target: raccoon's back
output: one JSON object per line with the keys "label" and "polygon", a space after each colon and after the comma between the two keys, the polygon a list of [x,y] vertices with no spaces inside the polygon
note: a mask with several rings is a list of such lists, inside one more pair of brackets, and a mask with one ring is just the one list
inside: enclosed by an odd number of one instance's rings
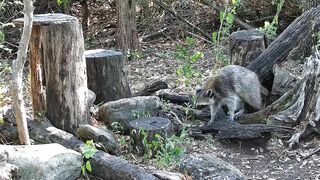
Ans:
{"label": "raccoon's back", "polygon": [[232,83],[234,86],[234,90],[243,101],[247,103],[251,106],[258,110],[261,109],[261,102],[260,87],[260,83],[258,78],[256,74],[250,70],[240,66],[236,65],[230,65],[223,68],[220,75],[226,76],[229,79],[233,81]]}

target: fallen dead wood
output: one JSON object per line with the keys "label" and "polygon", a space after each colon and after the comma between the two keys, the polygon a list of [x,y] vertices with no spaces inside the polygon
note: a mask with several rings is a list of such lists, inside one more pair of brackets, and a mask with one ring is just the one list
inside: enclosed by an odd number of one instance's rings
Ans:
{"label": "fallen dead wood", "polygon": [[248,139],[257,138],[263,136],[263,133],[277,132],[281,132],[288,133],[293,131],[294,129],[289,127],[261,124],[245,124],[247,125],[240,124],[233,122],[223,121],[225,122],[217,122],[212,126],[207,126],[199,128],[196,132],[200,130],[202,134],[208,134],[206,133],[216,134],[216,137],[220,139],[234,139],[232,138],[241,139]]}
{"label": "fallen dead wood", "polygon": [[197,32],[199,33],[208,40],[211,41],[212,38],[206,33],[201,29],[190,22],[182,17],[173,10],[171,9],[161,2],[157,0],[153,2],[162,8],[166,11],[168,12],[179,20],[187,25],[193,29]]}
{"label": "fallen dead wood", "polygon": [[[130,164],[126,161],[122,159],[104,152],[98,150],[95,154],[90,160],[91,164],[93,170],[91,174],[102,179],[113,179],[118,180],[125,179],[155,179],[155,177],[144,170],[134,165]],[[44,143],[58,143],[68,148],[72,149],[76,151],[81,152],[81,147],[83,147],[84,143],[71,134],[61,130],[54,127],[45,119],[40,122],[28,121],[29,128],[30,132],[30,137],[37,142]]]}
{"label": "fallen dead wood", "polygon": [[191,95],[186,94],[182,95],[170,93],[159,93],[161,94],[157,95],[159,98],[165,101],[168,101],[175,104],[182,105],[190,104],[191,105],[193,104],[192,97]]}
{"label": "fallen dead wood", "polygon": [[267,88],[271,87],[272,81],[272,75],[273,65],[280,62],[293,60],[294,61],[303,61],[305,57],[311,55],[312,47],[312,33],[317,32],[320,25],[320,6],[316,7],[309,10],[310,11],[305,12],[291,23],[262,53],[262,54],[246,67],[255,72],[256,72],[263,84],[268,84]]}
{"label": "fallen dead wood", "polygon": [[134,94],[133,96],[149,96],[158,91],[159,90],[163,89],[167,89],[168,88],[168,84],[166,82],[159,80],[161,81],[157,81],[151,84],[146,86],[145,88],[140,91]]}

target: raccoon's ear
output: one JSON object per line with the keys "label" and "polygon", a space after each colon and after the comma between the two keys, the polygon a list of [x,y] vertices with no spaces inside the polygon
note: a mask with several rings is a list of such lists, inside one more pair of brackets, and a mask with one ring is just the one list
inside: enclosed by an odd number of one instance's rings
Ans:
{"label": "raccoon's ear", "polygon": [[202,90],[202,89],[201,85],[197,85],[195,89],[196,91],[196,95],[198,95]]}
{"label": "raccoon's ear", "polygon": [[213,93],[212,89],[208,89],[205,94],[207,97],[212,98],[213,97]]}

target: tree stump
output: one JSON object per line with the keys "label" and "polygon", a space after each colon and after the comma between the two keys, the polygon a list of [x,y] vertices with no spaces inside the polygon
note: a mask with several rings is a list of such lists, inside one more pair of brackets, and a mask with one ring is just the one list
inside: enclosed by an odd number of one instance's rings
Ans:
{"label": "tree stump", "polygon": [[138,119],[130,122],[131,129],[130,137],[132,141],[132,145],[139,154],[142,155],[146,153],[152,153],[150,156],[155,155],[155,151],[159,149],[155,149],[148,147],[146,143],[152,143],[152,141],[157,141],[161,140],[157,138],[156,134],[158,134],[163,138],[168,137],[172,132],[172,128],[171,121],[168,119],[160,117],[149,117],[151,118]]}
{"label": "tree stump", "polygon": [[34,15],[34,32],[38,32],[38,34],[34,33],[35,36],[41,40],[33,40],[34,44],[36,44],[32,51],[35,63],[33,71],[37,71],[33,77],[37,78],[36,81],[32,81],[32,83],[36,83],[36,97],[40,94],[39,90],[41,86],[41,75],[39,66],[40,62],[39,58],[43,58],[46,86],[46,114],[49,120],[54,126],[72,133],[74,133],[79,124],[84,124],[88,123],[88,95],[86,71],[86,67],[84,53],[84,42],[81,27],[76,17],[56,13],[58,14],[44,14]]}
{"label": "tree stump", "polygon": [[304,66],[304,70],[302,74],[302,78],[297,87],[296,86],[297,92],[292,98],[286,105],[286,109],[272,116],[271,117],[284,122],[291,123],[293,126],[300,122],[300,125],[296,133],[292,137],[289,141],[291,147],[296,143],[298,143],[301,136],[303,137],[313,132],[320,132],[320,78],[319,80],[320,72],[320,55],[318,51],[317,53],[309,58],[308,59]]}
{"label": "tree stump", "polygon": [[246,66],[261,54],[264,49],[266,48],[265,35],[261,31],[253,29],[249,30],[246,30],[234,32],[230,35],[229,39],[229,43],[231,55],[230,57],[231,59],[231,64],[243,66],[245,67]]}
{"label": "tree stump", "polygon": [[272,69],[273,71],[273,65],[285,61],[292,61],[303,62],[305,57],[311,56],[312,50],[312,46],[316,43],[311,39],[313,39],[312,35],[319,31],[320,23],[320,6],[317,7],[305,12],[291,23],[266,49],[262,54],[246,67],[255,72],[256,72],[265,87],[271,89],[273,78]]}
{"label": "tree stump", "polygon": [[96,50],[91,50],[85,51],[86,62],[87,66],[88,88],[94,92],[96,96],[95,104],[108,102],[109,101],[113,101],[124,98],[131,97],[131,92],[127,81],[126,76],[123,70],[124,64],[124,58],[122,53],[118,51],[98,49]]}

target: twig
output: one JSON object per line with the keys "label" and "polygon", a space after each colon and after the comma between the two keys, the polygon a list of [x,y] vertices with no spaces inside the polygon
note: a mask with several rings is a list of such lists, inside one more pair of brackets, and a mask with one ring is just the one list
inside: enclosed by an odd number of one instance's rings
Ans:
{"label": "twig", "polygon": [[200,36],[189,31],[187,31],[187,34],[191,35],[206,42],[210,44],[215,45],[213,42],[206,39]]}
{"label": "twig", "polygon": [[141,36],[139,40],[141,42],[145,40],[146,39],[154,37],[161,34],[164,34],[164,30],[165,31],[169,29],[166,27],[164,28],[163,28],[157,31],[147,35]]}
{"label": "twig", "polygon": [[317,153],[320,152],[320,146],[319,148],[315,150],[311,153],[303,157],[302,160],[304,160]]}
{"label": "twig", "polygon": [[196,26],[194,25],[190,22],[179,15],[174,11],[173,10],[168,8],[166,5],[161,2],[157,0],[156,0],[153,2],[162,8],[167,11],[179,20],[195,30],[196,31],[198,32],[204,37],[208,40],[211,40],[211,37],[206,33],[202,30]]}

